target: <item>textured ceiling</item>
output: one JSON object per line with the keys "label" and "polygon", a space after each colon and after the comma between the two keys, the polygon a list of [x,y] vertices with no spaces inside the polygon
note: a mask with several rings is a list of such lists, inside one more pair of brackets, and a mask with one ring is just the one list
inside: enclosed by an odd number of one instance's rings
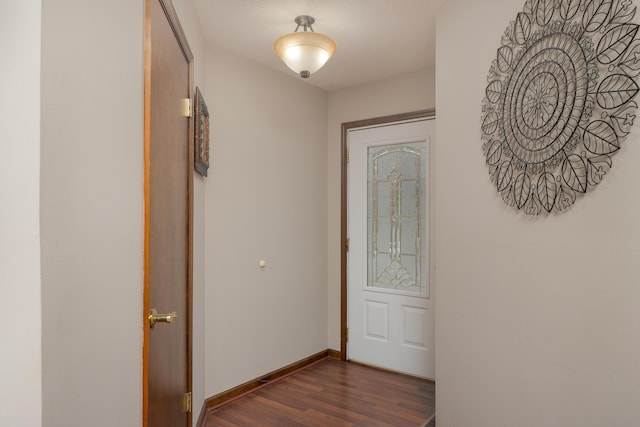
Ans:
{"label": "textured ceiling", "polygon": [[378,80],[408,72],[435,67],[435,13],[444,0],[195,0],[205,39],[211,43],[297,78],[275,55],[272,50],[272,42],[280,36],[295,31],[294,18],[299,15],[312,15],[316,20],[314,31],[331,36],[338,44],[338,50],[325,66],[306,81],[327,91]]}

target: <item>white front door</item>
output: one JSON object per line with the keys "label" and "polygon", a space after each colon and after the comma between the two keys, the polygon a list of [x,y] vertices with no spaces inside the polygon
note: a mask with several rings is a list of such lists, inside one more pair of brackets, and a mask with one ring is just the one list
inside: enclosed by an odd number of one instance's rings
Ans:
{"label": "white front door", "polygon": [[435,141],[435,118],[427,118],[382,125],[350,129],[347,136],[349,159],[347,174],[348,190],[348,234],[350,242],[347,271],[348,293],[348,359],[426,378],[435,378],[434,345],[434,295],[431,277],[430,260],[431,219],[429,202],[432,186],[430,160],[430,147]]}

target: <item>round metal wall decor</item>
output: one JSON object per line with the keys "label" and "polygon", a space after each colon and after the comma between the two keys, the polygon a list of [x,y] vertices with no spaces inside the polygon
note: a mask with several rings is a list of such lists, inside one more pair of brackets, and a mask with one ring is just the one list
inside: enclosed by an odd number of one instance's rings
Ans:
{"label": "round metal wall decor", "polygon": [[523,9],[507,27],[488,73],[485,96],[482,102],[482,148],[489,170],[490,179],[506,204],[531,215],[565,210],[573,205],[577,197],[597,186],[612,166],[611,156],[619,150],[621,142],[628,135],[636,117],[637,104],[634,100],[640,88],[635,80],[640,73],[640,40],[637,36],[639,26],[632,22],[637,9],[631,0],[526,0]]}

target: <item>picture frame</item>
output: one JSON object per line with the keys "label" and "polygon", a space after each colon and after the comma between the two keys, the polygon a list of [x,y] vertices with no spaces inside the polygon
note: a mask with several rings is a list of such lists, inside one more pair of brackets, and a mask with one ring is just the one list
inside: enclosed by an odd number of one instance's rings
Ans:
{"label": "picture frame", "polygon": [[203,96],[199,88],[196,86],[195,97],[195,110],[194,114],[195,118],[194,147],[194,166],[196,171],[201,175],[207,177],[210,159],[209,152],[209,115],[207,106]]}

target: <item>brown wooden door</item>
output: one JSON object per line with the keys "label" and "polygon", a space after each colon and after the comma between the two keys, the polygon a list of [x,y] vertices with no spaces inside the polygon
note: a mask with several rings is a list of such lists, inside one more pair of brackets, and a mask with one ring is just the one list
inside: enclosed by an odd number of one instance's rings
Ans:
{"label": "brown wooden door", "polygon": [[190,296],[191,292],[192,174],[191,122],[185,109],[185,101],[191,97],[191,54],[178,22],[170,0],[147,0],[146,93],[145,123],[147,128],[145,138],[145,262],[145,316],[153,309],[162,314],[176,312],[178,316],[169,323],[157,323],[152,329],[148,321],[145,326],[144,425],[150,427],[178,427],[191,425],[191,416],[184,409],[184,396],[191,388],[191,307]]}

